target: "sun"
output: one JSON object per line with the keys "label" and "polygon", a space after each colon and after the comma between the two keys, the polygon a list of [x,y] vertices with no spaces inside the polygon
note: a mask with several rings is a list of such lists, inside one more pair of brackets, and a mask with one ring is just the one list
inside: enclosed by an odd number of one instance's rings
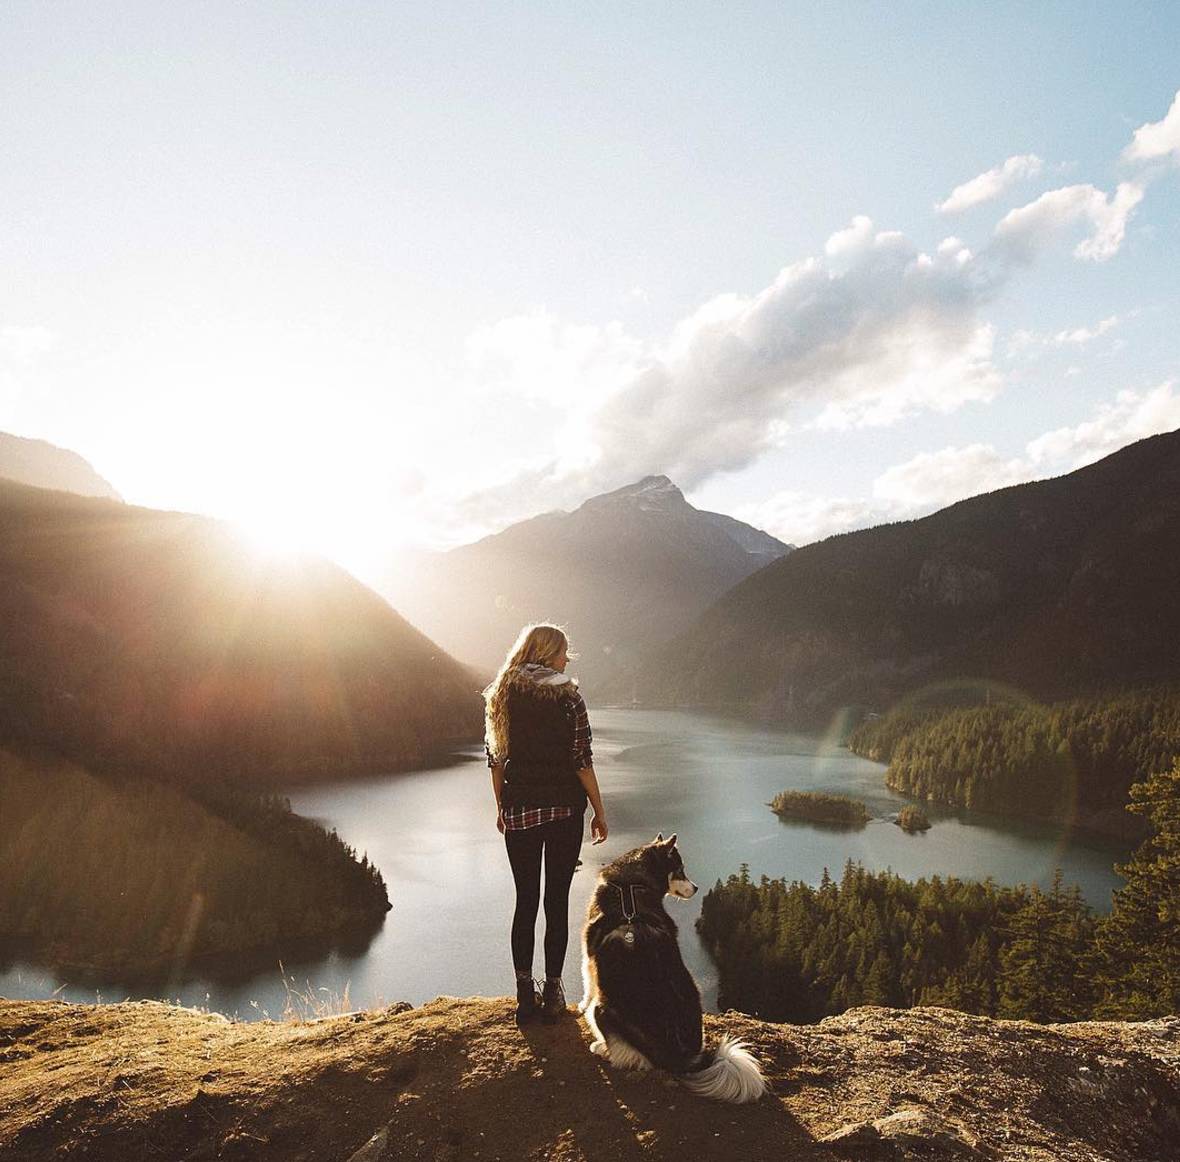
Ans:
{"label": "sun", "polygon": [[258,560],[272,567],[293,568],[317,558],[329,560],[366,584],[378,583],[411,542],[413,517],[395,506],[385,506],[379,511],[365,511],[349,498],[336,503],[326,496],[314,503],[291,501],[285,504],[254,505],[231,516],[230,521],[244,547]]}
{"label": "sun", "polygon": [[243,545],[256,557],[270,564],[293,564],[312,555],[329,555],[318,542],[314,532],[292,514],[272,513],[254,513],[234,518],[230,522]]}

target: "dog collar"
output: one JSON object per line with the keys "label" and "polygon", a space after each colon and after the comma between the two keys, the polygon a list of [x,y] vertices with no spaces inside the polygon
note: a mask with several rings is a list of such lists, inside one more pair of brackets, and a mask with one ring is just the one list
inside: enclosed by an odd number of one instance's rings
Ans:
{"label": "dog collar", "polygon": [[637,912],[634,894],[636,889],[643,891],[647,890],[646,885],[630,882],[626,885],[630,899],[630,911],[628,908],[622,885],[609,881],[605,881],[619,893],[620,904],[627,930],[623,934],[623,938],[626,944],[633,945],[635,941],[635,934],[633,928],[633,920]]}
{"label": "dog collar", "polygon": [[624,919],[629,925],[637,912],[634,897],[635,884],[631,883],[628,885],[631,907],[628,913],[622,886],[617,884],[613,885],[619,893],[621,907],[623,912]]}

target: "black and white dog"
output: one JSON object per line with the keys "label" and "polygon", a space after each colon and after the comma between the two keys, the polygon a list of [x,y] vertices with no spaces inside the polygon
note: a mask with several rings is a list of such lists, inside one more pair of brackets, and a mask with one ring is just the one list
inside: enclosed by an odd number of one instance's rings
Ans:
{"label": "black and white dog", "polygon": [[701,1096],[732,1102],[756,1101],[766,1088],[759,1064],[742,1043],[725,1036],[716,1050],[703,1049],[701,994],[678,952],[677,927],[663,906],[664,895],[688,899],[698,890],[687,876],[673,835],[665,841],[660,833],[653,842],[625,854],[601,870],[583,933],[583,1013],[595,1040],[590,1049],[621,1069],[646,1070],[654,1066],[673,1074],[687,1088]]}

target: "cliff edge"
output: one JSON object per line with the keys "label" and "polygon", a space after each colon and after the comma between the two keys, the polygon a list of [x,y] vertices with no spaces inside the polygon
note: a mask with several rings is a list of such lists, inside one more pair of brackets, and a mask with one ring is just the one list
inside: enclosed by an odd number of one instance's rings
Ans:
{"label": "cliff edge", "polygon": [[589,1034],[574,1016],[556,1025],[515,1028],[508,999],[440,998],[417,1009],[402,1005],[302,1023],[232,1022],[213,1014],[152,1002],[83,1006],[57,1002],[0,1001],[0,1159],[224,1159],[383,1162],[387,1160],[695,1160],[1001,1159],[1151,1162],[1177,1157],[1180,1140],[1180,1020],[1039,1025],[986,1019],[943,1009],[856,1009],[813,1026],[774,1025],[731,1013],[705,1017],[710,1042],[726,1031],[746,1040],[764,1064],[771,1089],[765,1099],[751,1106],[727,1106],[695,1098],[660,1074],[620,1075],[588,1052]]}

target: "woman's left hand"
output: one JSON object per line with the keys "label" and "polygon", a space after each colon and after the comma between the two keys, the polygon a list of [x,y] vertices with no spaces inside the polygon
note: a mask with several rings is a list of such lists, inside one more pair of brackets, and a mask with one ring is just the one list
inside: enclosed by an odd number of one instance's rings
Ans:
{"label": "woman's left hand", "polygon": [[497,828],[500,834],[504,834],[505,830],[505,826],[501,809],[497,809]]}

